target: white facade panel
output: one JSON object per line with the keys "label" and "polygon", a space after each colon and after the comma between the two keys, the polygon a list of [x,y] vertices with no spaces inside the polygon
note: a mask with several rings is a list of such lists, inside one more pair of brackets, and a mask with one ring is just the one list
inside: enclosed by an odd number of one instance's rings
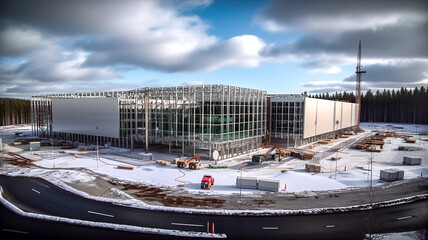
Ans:
{"label": "white facade panel", "polygon": [[342,128],[346,128],[352,126],[353,120],[352,114],[353,110],[353,104],[351,103],[344,102],[343,105],[342,123]]}
{"label": "white facade panel", "polygon": [[304,131],[303,138],[306,138],[354,126],[356,122],[355,119],[356,109],[357,105],[353,103],[341,102],[329,100],[310,98],[305,97],[304,118]]}
{"label": "white facade panel", "polygon": [[119,129],[120,125],[119,120],[119,98],[76,98],[74,99],[52,99],[52,114],[53,122],[52,126],[54,132],[73,133],[78,134],[95,135],[115,138],[119,138]]}
{"label": "white facade panel", "polygon": [[307,137],[316,135],[316,121],[317,103],[317,99],[311,98],[305,98],[304,109],[304,128],[303,132],[304,134],[303,138],[307,138]]}
{"label": "white facade panel", "polygon": [[335,102],[333,101],[327,100],[317,99],[318,102],[317,107],[317,114],[316,135],[317,135],[329,132],[334,131],[333,127],[334,127],[335,106]]}
{"label": "white facade panel", "polygon": [[342,114],[343,102],[340,102],[336,101],[335,104],[335,111],[334,126],[334,130],[337,130],[342,128]]}

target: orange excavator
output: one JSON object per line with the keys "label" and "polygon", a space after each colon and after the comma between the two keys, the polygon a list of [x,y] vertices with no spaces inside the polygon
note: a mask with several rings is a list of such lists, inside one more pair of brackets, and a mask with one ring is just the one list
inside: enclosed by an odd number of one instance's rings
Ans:
{"label": "orange excavator", "polygon": [[180,168],[185,168],[189,163],[189,169],[195,170],[199,168],[200,166],[200,159],[199,155],[196,155],[191,158],[187,160],[181,160],[177,161],[177,167]]}

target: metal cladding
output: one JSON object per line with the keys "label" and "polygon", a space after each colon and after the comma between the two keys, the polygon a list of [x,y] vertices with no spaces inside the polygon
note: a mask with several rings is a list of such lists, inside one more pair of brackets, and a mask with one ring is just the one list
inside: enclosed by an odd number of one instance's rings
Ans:
{"label": "metal cladding", "polygon": [[303,138],[311,137],[335,131],[352,127],[356,125],[355,118],[356,111],[357,109],[357,105],[353,103],[334,101],[321,99],[309,98],[305,98],[305,102],[304,121],[304,131]]}
{"label": "metal cladding", "polygon": [[268,129],[270,142],[285,145],[288,147],[293,147],[309,142],[321,139],[327,135],[341,131],[350,130],[356,125],[355,116],[357,109],[357,105],[353,103],[320,99],[306,97],[302,95],[290,94],[273,94],[268,96],[270,99],[268,107],[270,115],[270,129]]}
{"label": "metal cladding", "polygon": [[74,133],[78,134],[97,135],[115,138],[119,138],[119,102],[118,98],[109,97],[107,98],[82,98],[62,99],[52,98],[52,127],[54,132]]}

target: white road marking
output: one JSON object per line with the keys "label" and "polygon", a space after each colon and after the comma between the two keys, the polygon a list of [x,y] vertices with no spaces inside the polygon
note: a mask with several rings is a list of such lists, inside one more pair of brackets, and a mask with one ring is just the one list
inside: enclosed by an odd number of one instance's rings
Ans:
{"label": "white road marking", "polygon": [[405,217],[400,217],[395,220],[404,220],[412,218],[414,216],[403,216]]}
{"label": "white road marking", "polygon": [[171,225],[185,226],[200,227],[204,227],[204,225],[196,224],[181,223],[171,223]]}
{"label": "white road marking", "polygon": [[115,217],[112,215],[101,213],[90,211],[86,211],[89,213],[99,215],[109,217],[113,217],[111,218]]}
{"label": "white road marking", "polygon": [[278,227],[264,227],[261,229],[266,230],[277,230],[280,228]]}
{"label": "white road marking", "polygon": [[33,191],[39,194],[40,194],[40,192],[34,189],[32,189]]}
{"label": "white road marking", "polygon": [[334,228],[336,226],[334,225],[327,225],[326,228]]}
{"label": "white road marking", "polygon": [[17,230],[6,229],[2,229],[2,231],[16,233],[24,234],[28,234],[28,232],[21,231]]}
{"label": "white road marking", "polygon": [[51,188],[49,186],[42,183],[40,183],[41,185],[47,188]]}

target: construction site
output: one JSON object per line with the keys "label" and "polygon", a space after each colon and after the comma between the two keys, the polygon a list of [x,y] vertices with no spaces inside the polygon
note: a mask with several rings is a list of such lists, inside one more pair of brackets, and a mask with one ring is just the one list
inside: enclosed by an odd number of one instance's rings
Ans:
{"label": "construction site", "polygon": [[[406,178],[423,175],[426,169],[418,167],[426,160],[426,144],[422,138],[423,132],[416,134],[409,130],[389,125],[383,126],[369,125],[371,131],[361,129],[359,121],[361,81],[361,46],[358,50],[357,79],[357,103],[318,99],[296,94],[268,94],[264,91],[225,85],[210,85],[136,89],[129,91],[57,94],[32,97],[31,103],[32,123],[25,136],[22,132],[14,132],[14,137],[5,140],[14,151],[4,151],[6,161],[22,167],[39,166],[49,169],[83,167],[115,177],[160,186],[178,186],[188,190],[214,189],[216,193],[232,193],[236,191],[235,187],[278,192],[282,190],[293,191],[333,189],[367,185],[362,179],[373,173],[373,168],[365,165],[368,158],[373,159],[376,153],[383,163],[403,161],[414,172],[406,173]],[[379,181],[388,180],[394,173],[405,179],[403,170],[379,169]],[[307,179],[307,173],[319,183],[311,186],[297,183],[295,179]],[[349,171],[355,180],[351,185],[337,180],[337,173],[349,179]],[[394,140],[398,138],[406,144],[398,146]],[[392,148],[401,151],[399,155],[392,153]],[[324,177],[312,176],[317,173]],[[365,151],[356,155],[355,151]],[[410,150],[413,154],[403,154]],[[358,169],[356,174],[352,168]]]}
{"label": "construction site", "polygon": [[161,88],[151,88],[139,89],[123,92],[107,92],[62,94],[32,97],[32,131],[33,135],[107,147],[115,147],[141,149],[148,153],[154,151],[185,156],[199,155],[202,159],[218,161],[246,154],[275,145],[280,145],[285,148],[294,148],[315,141],[324,139],[353,129],[356,124],[356,104],[344,102],[310,98],[302,95],[267,95],[265,91],[222,85],[204,85]]}

